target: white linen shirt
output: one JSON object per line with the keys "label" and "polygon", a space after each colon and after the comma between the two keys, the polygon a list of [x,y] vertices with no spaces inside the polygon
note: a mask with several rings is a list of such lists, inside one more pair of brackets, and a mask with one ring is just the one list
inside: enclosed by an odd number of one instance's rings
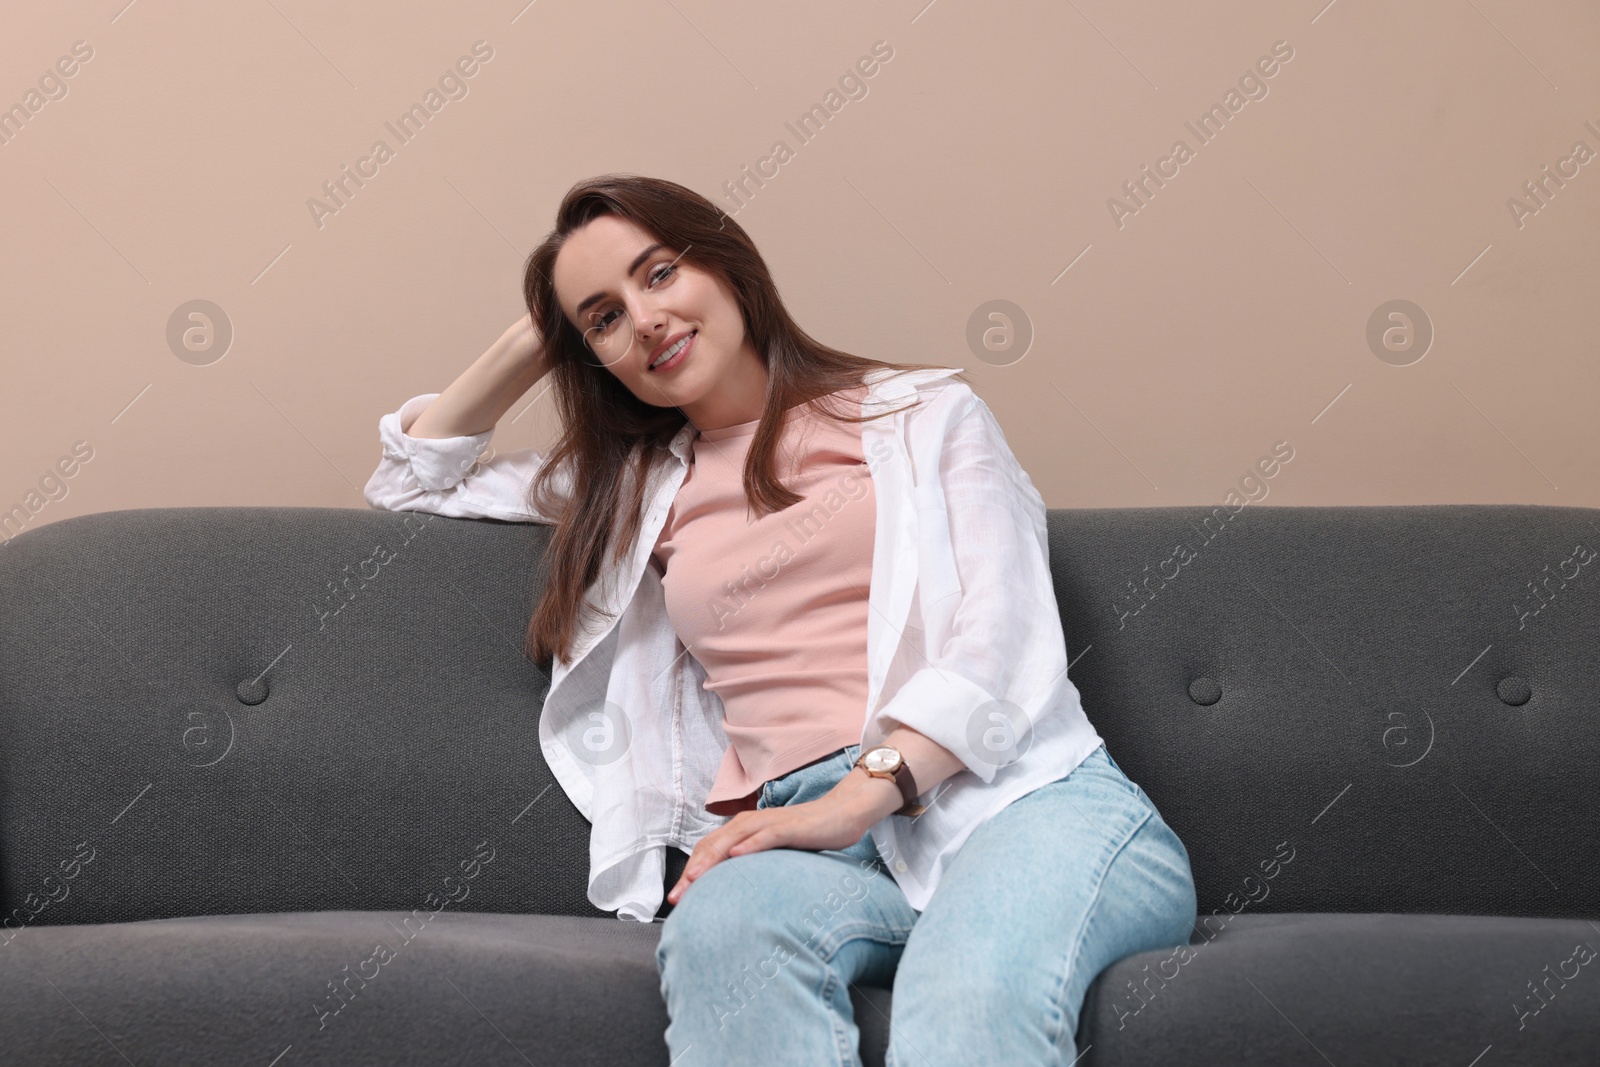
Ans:
{"label": "white linen shirt", "polygon": [[[869,829],[875,846],[914,910],[924,911],[948,864],[974,829],[1009,803],[1068,774],[1102,743],[1067,676],[1067,652],[1050,570],[1044,501],[1010,450],[988,406],[949,369],[872,369],[863,414],[921,403],[895,415],[861,424],[864,454],[877,498],[867,646],[868,696],[861,746],[866,751],[904,724],[957,755],[965,767],[918,797],[929,809],[917,817],[886,815]],[[695,428],[687,423],[648,471],[642,527],[623,562],[608,566],[588,592],[590,600],[618,614],[580,631],[569,660],[556,659],[538,725],[539,743],[551,771],[591,826],[588,900],[622,919],[652,922],[664,897],[665,847],[685,851],[727,820],[703,807],[727,744],[721,698],[704,688],[705,671],[678,639],[666,612],[663,585],[647,561],[687,469]],[[372,508],[551,524],[527,500],[529,485],[544,456],[531,448],[477,460],[495,430],[448,438],[413,438],[404,431],[439,393],[416,396],[379,422],[383,458],[363,491]]]}

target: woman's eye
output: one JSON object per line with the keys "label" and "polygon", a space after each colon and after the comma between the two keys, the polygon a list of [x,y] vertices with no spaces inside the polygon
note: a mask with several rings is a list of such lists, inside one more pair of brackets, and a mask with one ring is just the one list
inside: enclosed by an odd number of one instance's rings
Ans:
{"label": "woman's eye", "polygon": [[[659,265],[651,271],[647,280],[651,287],[675,274],[678,269],[675,262]],[[594,319],[591,329],[607,331],[622,314],[621,309],[613,309]]]}

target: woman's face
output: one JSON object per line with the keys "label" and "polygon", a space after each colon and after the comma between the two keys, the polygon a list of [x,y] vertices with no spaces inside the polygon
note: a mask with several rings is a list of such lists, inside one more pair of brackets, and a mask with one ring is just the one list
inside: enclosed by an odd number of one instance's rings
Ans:
{"label": "woman's face", "polygon": [[[679,407],[697,429],[718,428],[759,418],[766,391],[767,373],[749,342],[735,295],[719,278],[683,260],[682,249],[669,248],[629,220],[603,214],[569,235],[555,261],[553,279],[558,300],[568,320],[588,339],[590,354],[643,402],[660,407]],[[660,357],[686,338],[683,348],[662,365]]]}

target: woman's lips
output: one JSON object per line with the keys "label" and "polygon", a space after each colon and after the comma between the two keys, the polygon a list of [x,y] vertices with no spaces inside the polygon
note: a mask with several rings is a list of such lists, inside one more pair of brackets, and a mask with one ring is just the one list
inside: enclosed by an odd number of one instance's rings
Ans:
{"label": "woman's lips", "polygon": [[678,353],[661,365],[648,368],[653,372],[661,372],[674,370],[684,362],[696,343],[697,337],[697,331],[693,331]]}

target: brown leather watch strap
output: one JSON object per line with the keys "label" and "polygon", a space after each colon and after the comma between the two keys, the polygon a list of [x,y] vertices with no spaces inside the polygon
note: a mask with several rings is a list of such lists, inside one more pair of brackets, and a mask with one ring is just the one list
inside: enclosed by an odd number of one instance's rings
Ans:
{"label": "brown leather watch strap", "polygon": [[868,752],[887,747],[899,753],[892,745],[877,745],[858,756],[853,766],[860,767],[872,777],[887,778],[892,777],[901,794],[903,802],[902,806],[890,814],[910,816],[919,815],[926,810],[925,806],[916,803],[918,789],[913,775],[902,753],[899,766],[894,772],[874,771],[866,767],[865,762]]}
{"label": "brown leather watch strap", "polygon": [[904,803],[902,808],[891,814],[910,816],[920,814],[925,810],[924,806],[917,804],[918,789],[911,771],[902,756],[901,766],[895,773],[896,782],[900,788]]}

